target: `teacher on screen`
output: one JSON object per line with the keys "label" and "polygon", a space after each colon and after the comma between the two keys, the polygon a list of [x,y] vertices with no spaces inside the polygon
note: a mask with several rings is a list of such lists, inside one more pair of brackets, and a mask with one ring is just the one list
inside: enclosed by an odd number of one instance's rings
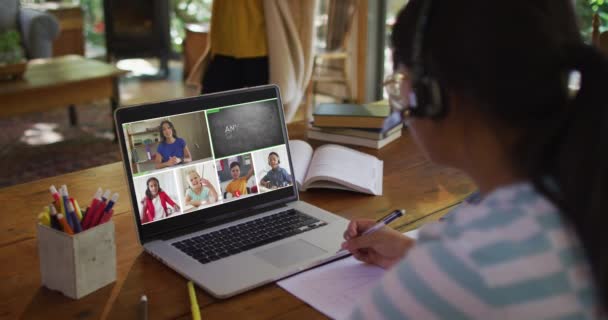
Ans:
{"label": "teacher on screen", "polygon": [[155,167],[159,169],[172,166],[180,163],[191,162],[192,158],[189,150],[184,139],[178,137],[175,129],[173,125],[170,121],[166,120],[161,122],[160,127],[160,135],[162,140],[157,149],[157,154],[155,158]]}

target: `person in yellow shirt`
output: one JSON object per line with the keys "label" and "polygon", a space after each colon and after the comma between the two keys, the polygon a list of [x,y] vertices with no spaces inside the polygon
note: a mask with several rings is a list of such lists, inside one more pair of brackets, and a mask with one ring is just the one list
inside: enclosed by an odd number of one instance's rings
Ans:
{"label": "person in yellow shirt", "polygon": [[[210,28],[209,43],[188,74],[187,87],[191,94],[214,92],[224,89],[272,83],[280,86],[286,122],[290,122],[294,117],[306,92],[312,73],[314,52],[315,30],[314,19],[318,0],[294,1],[272,0],[219,0],[213,2]],[[259,72],[248,70],[257,68],[250,65],[263,64],[266,59],[268,67],[258,66]],[[235,58],[235,63],[225,63],[220,60]],[[239,31],[226,31],[224,24]],[[258,81],[252,81],[251,76],[262,78]],[[240,63],[249,65],[241,69]],[[226,46],[231,46],[232,50],[225,50]],[[241,84],[240,77],[246,78]],[[222,67],[227,65],[230,70]]]}
{"label": "person in yellow shirt", "polygon": [[202,93],[209,93],[267,84],[269,83],[269,64],[266,31],[263,0],[223,0],[213,2],[210,29],[210,50],[211,58],[202,79]]}
{"label": "person in yellow shirt", "polygon": [[253,174],[253,166],[251,166],[249,170],[246,175],[247,176],[240,177],[240,163],[236,161],[230,164],[231,175],[233,179],[226,187],[226,192],[231,194],[232,197],[238,197],[242,195],[248,194],[247,187],[247,182]]}

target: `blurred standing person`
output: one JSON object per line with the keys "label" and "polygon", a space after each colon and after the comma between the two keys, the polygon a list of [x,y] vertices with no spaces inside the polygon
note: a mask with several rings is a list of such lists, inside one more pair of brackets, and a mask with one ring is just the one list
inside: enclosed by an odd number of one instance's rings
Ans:
{"label": "blurred standing person", "polygon": [[202,93],[210,93],[246,87],[269,84],[269,74],[268,53],[264,12],[262,0],[225,0],[223,1],[214,1],[212,7],[210,34],[210,51],[211,57],[208,65],[202,77]]}
{"label": "blurred standing person", "polygon": [[317,1],[279,0],[222,0],[213,2],[210,30],[210,44],[192,69],[187,80],[187,84],[197,87],[202,94],[272,83],[280,86],[286,121],[289,122],[293,117],[301,101],[312,73],[314,30],[314,17]]}

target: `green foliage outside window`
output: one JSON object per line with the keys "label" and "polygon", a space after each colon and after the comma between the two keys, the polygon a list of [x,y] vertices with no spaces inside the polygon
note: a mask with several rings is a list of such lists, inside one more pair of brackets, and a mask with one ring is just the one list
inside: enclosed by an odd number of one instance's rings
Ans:
{"label": "green foliage outside window", "polygon": [[600,31],[604,31],[608,30],[608,0],[576,0],[576,5],[575,9],[579,22],[581,33],[586,41],[590,43],[591,37],[592,25],[592,21],[594,13],[598,13],[601,22]]}
{"label": "green foliage outside window", "polygon": [[91,45],[97,47],[105,47],[105,38],[104,32],[105,26],[103,20],[104,15],[103,10],[103,0],[79,0],[79,1],[84,13],[84,32],[86,41]]}
{"label": "green foliage outside window", "polygon": [[[173,50],[177,52],[182,52],[182,43],[185,35],[184,26],[188,23],[202,23],[209,22],[211,13],[212,0],[169,0],[170,11],[170,32]],[[63,2],[80,4],[84,13],[85,24],[84,30],[87,43],[96,47],[105,47],[104,30],[105,29],[103,11],[103,0],[63,0]],[[25,0],[31,2],[45,2],[40,0]],[[127,2],[132,0],[123,0]]]}
{"label": "green foliage outside window", "polygon": [[182,52],[182,43],[185,36],[185,25],[189,23],[207,23],[210,21],[211,13],[212,0],[171,0],[170,4],[171,6],[171,22],[170,20],[171,28],[171,35],[173,50],[177,52]]}

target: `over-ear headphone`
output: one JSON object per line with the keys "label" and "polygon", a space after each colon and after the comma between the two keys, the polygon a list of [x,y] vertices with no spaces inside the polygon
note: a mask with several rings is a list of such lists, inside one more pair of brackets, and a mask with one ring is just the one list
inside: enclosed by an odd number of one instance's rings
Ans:
{"label": "over-ear headphone", "polygon": [[432,0],[423,0],[420,12],[417,22],[412,47],[412,67],[411,71],[412,91],[408,97],[410,110],[409,116],[438,118],[444,115],[447,109],[444,102],[443,96],[443,92],[439,83],[433,76],[427,73],[423,56],[424,42],[424,33],[427,31],[432,7]]}
{"label": "over-ear headphone", "polygon": [[271,155],[275,155],[277,158],[277,164],[278,164],[282,163],[280,162],[280,158],[278,154],[279,153],[274,152],[270,152],[272,153],[269,153],[268,157],[269,159]]}

